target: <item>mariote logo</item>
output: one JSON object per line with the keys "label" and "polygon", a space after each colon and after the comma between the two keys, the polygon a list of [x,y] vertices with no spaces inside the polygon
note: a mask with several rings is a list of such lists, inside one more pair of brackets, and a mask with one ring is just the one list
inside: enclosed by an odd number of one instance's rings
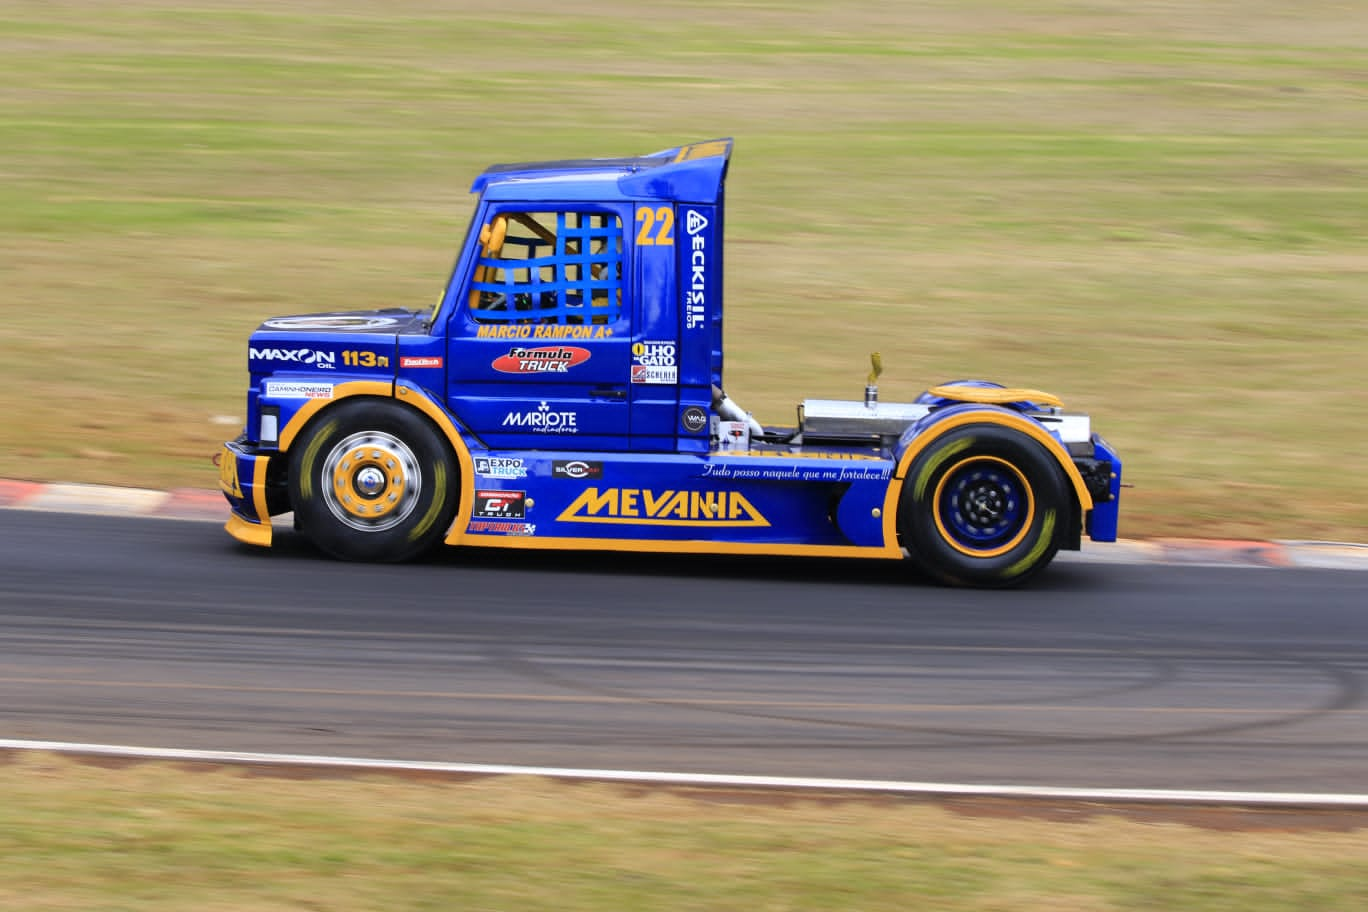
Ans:
{"label": "mariote logo", "polygon": [[335,369],[336,353],[304,348],[289,349],[285,348],[263,348],[249,347],[249,360],[280,362],[311,366],[320,369]]}
{"label": "mariote logo", "polygon": [[570,368],[590,360],[591,352],[583,347],[546,347],[532,348],[516,347],[493,361],[491,366],[499,372],[516,374],[567,373]]}
{"label": "mariote logo", "polygon": [[573,411],[554,411],[547,402],[542,401],[536,411],[508,413],[502,423],[503,427],[524,428],[536,433],[565,434],[574,434],[578,432],[577,423],[577,413]]}
{"label": "mariote logo", "polygon": [[704,491],[610,488],[602,490],[591,487],[579,495],[557,518],[563,522],[578,522],[703,527],[767,527],[771,524],[743,494],[733,491]]}

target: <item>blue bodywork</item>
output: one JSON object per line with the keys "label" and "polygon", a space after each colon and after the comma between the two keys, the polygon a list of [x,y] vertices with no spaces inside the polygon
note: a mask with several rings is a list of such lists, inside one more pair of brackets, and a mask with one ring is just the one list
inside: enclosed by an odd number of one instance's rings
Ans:
{"label": "blue bodywork", "polygon": [[1076,548],[1081,534],[1105,542],[1116,539],[1121,462],[1100,437],[1066,443],[1050,422],[1048,411],[1028,401],[993,405],[923,396],[924,414],[899,434],[804,442],[798,428],[771,428],[741,453],[719,448],[717,390],[723,387],[723,191],[733,143],[719,139],[639,157],[492,166],[475,180],[471,191],[480,194],[467,238],[436,308],[308,315],[267,321],[250,336],[246,430],[222,454],[221,483],[234,514],[228,529],[242,541],[270,544],[270,515],[289,511],[289,446],[335,402],[360,397],[398,401],[423,413],[449,442],[460,469],[461,504],[445,538],[448,543],[491,546],[784,553],[897,558],[903,556],[896,519],[903,476],[914,453],[967,414],[986,423],[1032,428],[1066,473],[1076,496],[1073,528],[1061,545]]}

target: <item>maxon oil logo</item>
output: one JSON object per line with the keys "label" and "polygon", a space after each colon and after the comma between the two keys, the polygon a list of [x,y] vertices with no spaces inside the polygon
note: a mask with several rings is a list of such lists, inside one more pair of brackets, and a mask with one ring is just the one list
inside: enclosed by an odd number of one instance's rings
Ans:
{"label": "maxon oil logo", "polygon": [[579,495],[558,517],[558,521],[597,523],[700,527],[767,527],[771,524],[743,494],[733,491],[704,491],[615,488],[599,489],[592,486]]}
{"label": "maxon oil logo", "polygon": [[591,351],[578,347],[563,346],[533,348],[515,347],[491,363],[494,369],[503,373],[520,374],[565,373],[572,367],[583,363],[591,358]]}
{"label": "maxon oil logo", "polygon": [[249,360],[277,362],[310,366],[319,369],[335,369],[337,356],[335,352],[329,352],[306,348],[249,347]]}

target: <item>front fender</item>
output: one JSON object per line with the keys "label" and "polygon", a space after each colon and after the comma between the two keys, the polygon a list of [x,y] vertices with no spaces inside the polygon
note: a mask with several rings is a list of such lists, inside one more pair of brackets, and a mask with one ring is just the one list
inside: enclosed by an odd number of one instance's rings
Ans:
{"label": "front fender", "polygon": [[280,432],[279,451],[285,453],[307,425],[333,402],[357,396],[369,396],[394,400],[419,412],[432,422],[449,443],[456,457],[460,479],[460,498],[454,522],[448,531],[448,543],[452,543],[474,503],[474,466],[469,444],[454,418],[421,389],[404,381],[352,380],[334,385],[329,399],[310,399],[295,410]]}

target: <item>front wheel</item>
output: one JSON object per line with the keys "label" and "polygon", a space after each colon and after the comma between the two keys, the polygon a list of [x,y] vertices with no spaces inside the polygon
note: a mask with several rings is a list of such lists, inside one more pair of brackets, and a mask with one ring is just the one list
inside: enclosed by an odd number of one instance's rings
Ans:
{"label": "front wheel", "polygon": [[1022,583],[1049,564],[1058,550],[1068,519],[1065,480],[1053,457],[1037,442],[1019,432],[994,424],[965,426],[945,434],[915,458],[906,478],[899,506],[899,531],[915,562],[942,583],[1002,588]]}
{"label": "front wheel", "polygon": [[341,402],[319,415],[290,450],[290,497],[298,528],[321,549],[338,559],[394,562],[414,558],[436,544],[452,521],[458,501],[459,482],[451,449],[426,419],[406,407],[373,398]]}

